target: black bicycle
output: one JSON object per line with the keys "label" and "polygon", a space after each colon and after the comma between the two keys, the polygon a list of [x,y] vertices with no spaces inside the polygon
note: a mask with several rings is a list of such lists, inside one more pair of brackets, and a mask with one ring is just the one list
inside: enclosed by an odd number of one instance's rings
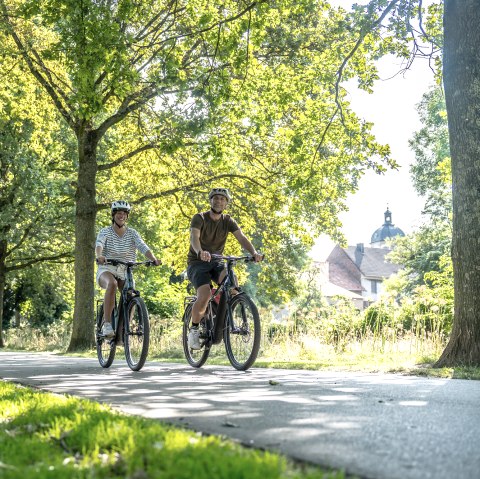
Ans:
{"label": "black bicycle", "polygon": [[133,371],[138,371],[144,366],[148,353],[150,328],[147,308],[139,292],[135,288],[132,270],[140,265],[151,266],[155,265],[153,261],[135,262],[126,262],[109,259],[105,264],[126,266],[126,278],[120,296],[119,306],[115,296],[115,304],[111,319],[112,325],[115,332],[114,337],[106,337],[101,333],[104,321],[104,308],[103,299],[97,301],[96,326],[96,346],[98,359],[101,366],[105,368],[110,367],[114,359],[117,345],[124,345],[126,362]]}
{"label": "black bicycle", "polygon": [[199,326],[200,344],[202,349],[194,350],[188,347],[188,335],[191,325],[191,315],[196,296],[187,296],[184,301],[183,329],[182,338],[185,357],[190,365],[197,368],[201,367],[206,361],[210,353],[212,345],[219,344],[223,339],[228,359],[233,367],[238,370],[246,370],[253,365],[259,352],[261,335],[259,314],[256,306],[246,293],[237,286],[234,271],[235,264],[239,261],[252,262],[256,260],[251,256],[230,256],[212,255],[212,259],[226,262],[226,275],[218,288],[211,288],[211,296],[209,300],[206,313]]}

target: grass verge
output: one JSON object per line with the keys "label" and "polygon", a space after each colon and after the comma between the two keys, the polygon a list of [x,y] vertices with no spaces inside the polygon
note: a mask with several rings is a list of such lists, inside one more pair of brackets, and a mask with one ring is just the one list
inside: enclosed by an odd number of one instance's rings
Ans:
{"label": "grass verge", "polygon": [[[255,367],[317,370],[398,373],[399,374],[446,378],[480,380],[480,367],[432,368],[445,346],[444,342],[427,337],[406,333],[400,336],[394,334],[383,336],[366,335],[361,338],[351,338],[347,342],[339,344],[326,343],[323,338],[312,331],[309,335],[298,333],[293,335],[288,332],[276,332],[274,336],[269,335],[268,325],[265,325],[262,335],[262,343]],[[69,327],[62,323],[46,329],[35,329],[28,326],[6,331],[6,351],[45,351],[63,354],[69,344],[71,332]],[[180,321],[166,321],[160,322],[154,319],[152,323],[150,347],[148,360],[153,361],[185,363],[182,346]],[[213,347],[207,364],[216,365],[229,365],[225,352],[224,344]],[[96,350],[91,350],[72,355],[86,357],[96,357]],[[122,360],[123,348],[119,347],[117,353],[117,360]]]}
{"label": "grass verge", "polygon": [[0,381],[0,478],[9,479],[96,478],[146,479],[151,478],[174,479],[243,479],[300,479],[341,479],[345,477],[344,473],[336,471],[326,471],[316,467],[291,462],[281,455],[247,448],[223,437],[209,436],[177,428],[152,420],[121,414],[105,406],[89,401],[72,397],[45,393],[6,382]]}

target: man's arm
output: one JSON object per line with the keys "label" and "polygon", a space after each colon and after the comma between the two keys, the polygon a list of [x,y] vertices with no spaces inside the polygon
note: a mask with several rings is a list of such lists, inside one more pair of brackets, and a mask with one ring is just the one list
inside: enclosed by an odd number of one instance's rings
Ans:
{"label": "man's arm", "polygon": [[202,250],[200,241],[200,237],[201,229],[191,227],[190,232],[190,242],[193,249],[197,254],[198,258],[204,261],[210,261],[211,257],[210,252]]}
{"label": "man's arm", "polygon": [[243,233],[240,228],[233,233],[233,234],[242,247],[243,248],[247,251],[255,258],[255,262],[257,262],[262,261],[263,257],[264,256],[258,253],[257,253],[254,247],[250,241]]}

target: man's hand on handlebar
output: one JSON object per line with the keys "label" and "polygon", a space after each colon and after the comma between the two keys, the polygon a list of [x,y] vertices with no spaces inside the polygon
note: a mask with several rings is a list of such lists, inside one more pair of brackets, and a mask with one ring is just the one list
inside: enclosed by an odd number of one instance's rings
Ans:
{"label": "man's hand on handlebar", "polygon": [[263,261],[264,257],[264,255],[260,253],[256,252],[251,256],[253,257],[255,262],[259,262]]}
{"label": "man's hand on handlebar", "polygon": [[201,250],[198,254],[198,256],[200,260],[208,262],[211,261],[212,257],[209,251]]}

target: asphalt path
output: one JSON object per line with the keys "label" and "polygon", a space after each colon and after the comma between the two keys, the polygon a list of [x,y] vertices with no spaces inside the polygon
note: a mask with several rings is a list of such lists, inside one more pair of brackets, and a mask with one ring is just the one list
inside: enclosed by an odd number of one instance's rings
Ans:
{"label": "asphalt path", "polygon": [[185,364],[170,364],[150,362],[138,373],[130,371],[120,355],[110,369],[102,369],[96,360],[40,353],[36,354],[0,352],[0,378],[61,394],[69,394],[109,404],[125,412],[159,420],[206,433],[224,435],[250,446],[279,452],[296,459],[343,470],[350,474],[369,479],[480,479],[480,381],[426,378],[398,375],[251,368],[248,372],[240,372],[228,367],[211,366],[195,369]]}

